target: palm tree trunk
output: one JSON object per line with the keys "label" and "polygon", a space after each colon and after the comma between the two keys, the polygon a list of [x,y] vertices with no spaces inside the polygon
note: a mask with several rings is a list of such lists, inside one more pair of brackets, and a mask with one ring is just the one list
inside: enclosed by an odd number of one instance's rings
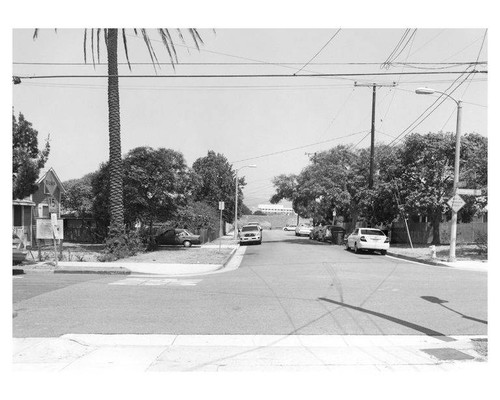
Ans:
{"label": "palm tree trunk", "polygon": [[108,60],[108,107],[109,129],[109,155],[110,177],[110,232],[116,234],[124,231],[123,183],[123,177],[121,151],[120,114],[119,94],[118,71],[117,53],[118,33],[118,29],[108,29],[106,42],[107,46]]}

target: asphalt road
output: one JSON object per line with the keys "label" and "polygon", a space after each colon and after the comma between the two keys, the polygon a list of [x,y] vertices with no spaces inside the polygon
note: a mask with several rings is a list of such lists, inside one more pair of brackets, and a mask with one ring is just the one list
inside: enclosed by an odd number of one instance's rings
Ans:
{"label": "asphalt road", "polygon": [[158,276],[138,276],[68,275],[37,272],[13,277],[13,337],[53,337],[68,333],[125,334],[252,334],[409,335],[485,335],[487,331],[487,273],[478,271],[469,271],[416,264],[376,254],[355,254],[337,246],[296,237],[293,232],[265,231],[263,244],[247,246],[243,262],[236,271],[185,278],[170,278]]}

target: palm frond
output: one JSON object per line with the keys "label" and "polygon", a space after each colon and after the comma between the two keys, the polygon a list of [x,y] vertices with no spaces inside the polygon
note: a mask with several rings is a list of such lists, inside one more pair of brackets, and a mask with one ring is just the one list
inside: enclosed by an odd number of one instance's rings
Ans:
{"label": "palm frond", "polygon": [[95,70],[95,58],[94,41],[94,29],[91,29],[91,46],[92,60],[94,68]]}
{"label": "palm frond", "polygon": [[147,33],[146,29],[142,28],[141,27],[141,32],[143,39],[144,40],[149,53],[151,59],[153,63],[153,66],[155,70],[156,73],[157,71],[155,63],[159,65],[159,62],[154,51],[154,49],[152,45],[148,34]]}
{"label": "palm frond", "polygon": [[200,49],[199,44],[204,44],[204,43],[201,37],[195,28],[190,28],[189,31],[198,50]]}
{"label": "palm frond", "polygon": [[87,30],[85,27],[84,32],[83,48],[84,54],[84,61],[86,64],[87,60],[86,48],[87,36]]}
{"label": "palm frond", "polygon": [[97,31],[97,51],[98,63],[100,63],[100,40],[101,28],[98,28]]}
{"label": "palm frond", "polygon": [[125,54],[127,62],[129,69],[130,71],[131,69],[131,65],[129,59],[128,49],[126,36],[125,29],[122,29],[122,37],[124,46]]}
{"label": "palm frond", "polygon": [[174,61],[177,62],[177,54],[176,54],[174,45],[167,29],[161,29],[161,28],[157,30],[160,34],[163,43],[166,48],[170,58],[172,66],[175,70],[175,66]]}

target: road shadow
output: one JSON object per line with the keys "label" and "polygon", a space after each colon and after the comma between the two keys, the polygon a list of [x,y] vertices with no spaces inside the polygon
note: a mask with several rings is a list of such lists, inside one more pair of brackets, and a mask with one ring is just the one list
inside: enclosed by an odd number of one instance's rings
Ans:
{"label": "road shadow", "polygon": [[446,309],[461,316],[462,316],[462,318],[488,325],[487,321],[472,317],[464,314],[449,307],[444,305],[444,303],[448,303],[448,301],[432,296],[421,296],[422,299],[432,303],[437,304]]}
{"label": "road shadow", "polygon": [[321,297],[319,300],[327,302],[344,307],[361,312],[381,318],[395,323],[417,331],[422,333],[428,336],[435,337],[443,341],[448,342],[455,341],[455,339],[448,336],[442,333],[414,323],[407,321],[385,314],[370,310],[364,308],[351,305],[341,302]]}

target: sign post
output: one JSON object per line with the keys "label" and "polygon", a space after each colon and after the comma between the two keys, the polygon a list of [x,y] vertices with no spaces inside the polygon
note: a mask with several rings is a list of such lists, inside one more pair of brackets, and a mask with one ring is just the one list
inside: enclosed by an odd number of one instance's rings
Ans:
{"label": "sign post", "polygon": [[58,267],[58,263],[57,244],[56,239],[60,238],[59,237],[58,222],[56,213],[51,213],[51,223],[53,238],[54,248],[55,266]]}
{"label": "sign post", "polygon": [[220,201],[219,204],[220,215],[220,219],[219,240],[219,253],[221,250],[221,243],[223,231],[222,226],[222,211],[224,210],[225,206],[223,201]]}

